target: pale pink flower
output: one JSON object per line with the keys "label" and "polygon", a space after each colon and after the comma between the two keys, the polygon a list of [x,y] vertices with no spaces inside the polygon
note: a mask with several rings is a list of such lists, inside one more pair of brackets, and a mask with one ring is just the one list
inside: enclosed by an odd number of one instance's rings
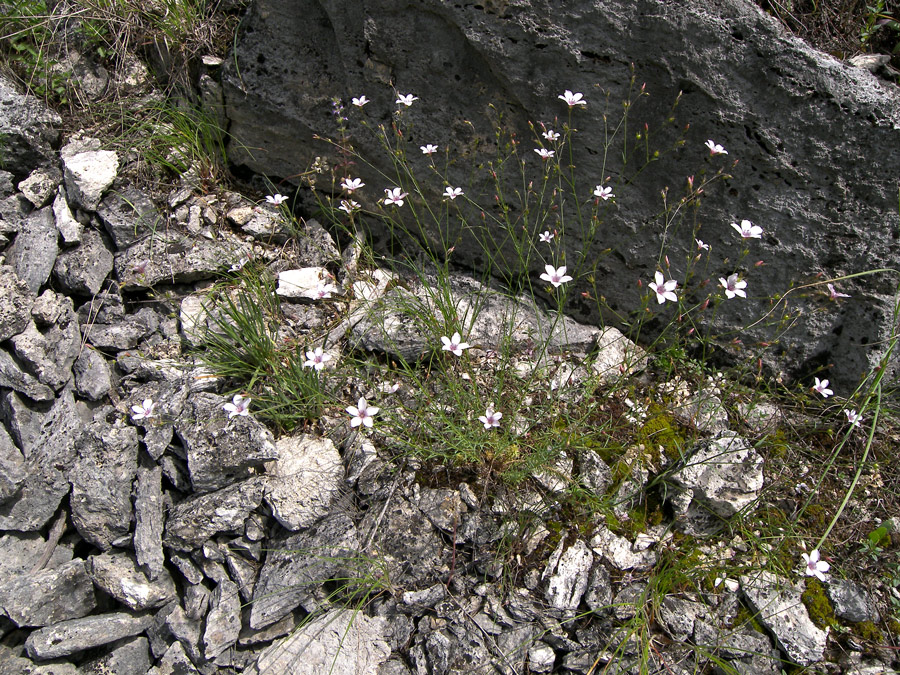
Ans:
{"label": "pale pink flower", "polygon": [[662,304],[667,300],[677,302],[677,297],[674,291],[677,287],[677,280],[670,280],[666,281],[662,273],[658,271],[655,274],[655,282],[649,283],[649,287],[656,293],[656,297],[658,304]]}
{"label": "pale pink flower", "polygon": [[615,197],[615,196],[611,187],[604,187],[601,185],[597,185],[593,193],[597,197],[605,201]]}
{"label": "pale pink flower", "polygon": [[277,193],[273,195],[267,195],[265,198],[266,202],[271,204],[277,206],[283,203],[289,199],[288,197]]}
{"label": "pale pink flower", "polygon": [[567,89],[563,94],[559,95],[558,98],[565,101],[569,107],[580,106],[586,106],[586,101],[583,100],[583,93],[574,93]]}
{"label": "pale pink flower", "polygon": [[444,351],[448,351],[457,356],[462,356],[464,350],[470,348],[471,345],[463,341],[459,332],[455,332],[451,337],[442,336],[441,340],[443,344],[442,349]]}
{"label": "pale pink flower", "polygon": [[443,196],[452,200],[464,194],[462,189],[457,187],[456,188],[448,186],[445,190]]}
{"label": "pale pink flower", "polygon": [[710,246],[699,239],[695,239],[698,249],[705,250],[709,251],[710,247]]}
{"label": "pale pink flower", "polygon": [[545,273],[539,275],[541,279],[550,283],[557,288],[564,283],[570,281],[574,278],[566,274],[567,267],[563,266],[556,268],[549,264],[545,266]]}
{"label": "pale pink flower", "polygon": [[816,392],[820,394],[825,398],[833,395],[833,391],[828,387],[829,383],[829,379],[825,379],[820,381],[818,377],[815,377],[815,383],[812,389]]}
{"label": "pale pink flower", "polygon": [[387,188],[384,190],[386,194],[384,201],[384,205],[395,205],[402,208],[404,200],[409,194],[404,192],[398,187],[395,188]]}
{"label": "pale pink flower", "polygon": [[349,214],[353,213],[361,208],[360,204],[354,200],[342,200],[339,209]]}
{"label": "pale pink flower", "polygon": [[747,287],[747,282],[743,280],[739,280],[736,273],[728,276],[728,278],[719,278],[720,283],[725,290],[725,294],[728,299],[732,299],[736,296],[746,298],[746,293],[744,289]]}
{"label": "pale pink flower", "polygon": [[742,220],[740,224],[732,223],[731,225],[741,236],[741,237],[746,239],[751,238],[761,238],[763,230],[760,226],[754,225],[748,220]]}
{"label": "pale pink flower", "polygon": [[555,151],[551,150],[548,150],[544,148],[535,148],[534,150],[541,158],[545,160],[550,158],[555,155]]}
{"label": "pale pink flower", "polygon": [[363,183],[361,179],[357,178],[343,178],[341,182],[341,187],[348,192],[352,192],[363,187],[366,183]]}
{"label": "pale pink flower", "polygon": [[722,145],[717,144],[711,139],[706,142],[706,146],[710,151],[710,155],[727,154],[729,153],[724,149]]}
{"label": "pale pink flower", "polygon": [[438,150],[438,146],[433,144],[427,144],[419,147],[423,154],[428,155],[434,154]]}
{"label": "pale pink flower", "polygon": [[236,416],[249,416],[249,406],[252,399],[246,398],[239,394],[237,394],[233,397],[232,401],[223,405],[224,410],[229,413],[229,419],[230,419]]}
{"label": "pale pink flower", "polygon": [[365,95],[363,95],[357,98],[355,96],[351,101],[352,105],[361,108],[366,105],[369,101]]}
{"label": "pale pink flower", "polygon": [[143,401],[141,405],[133,405],[132,408],[133,413],[132,418],[133,420],[138,421],[151,418],[155,416],[155,411],[156,403],[148,398]]}
{"label": "pale pink flower", "polygon": [[836,290],[833,284],[828,283],[827,286],[829,293],[829,300],[836,300],[840,298],[847,298],[851,297],[850,295],[838,292]]}
{"label": "pale pink flower", "polygon": [[414,101],[419,99],[418,97],[411,94],[404,95],[398,94],[398,97],[395,103],[404,105],[407,107],[411,106]]}
{"label": "pale pink flower", "polygon": [[484,415],[478,418],[483,424],[486,430],[500,426],[500,420],[503,415],[501,412],[495,412],[492,405],[487,407]]}
{"label": "pale pink flower", "polygon": [[304,368],[313,368],[318,371],[323,370],[325,367],[327,361],[331,360],[331,355],[323,351],[322,347],[318,347],[314,350],[306,352],[306,360],[303,365]]}
{"label": "pale pink flower", "polygon": [[547,140],[552,142],[557,140],[560,138],[560,134],[552,130],[547,130],[542,133],[542,136]]}
{"label": "pale pink flower", "polygon": [[539,235],[539,241],[547,243],[551,242],[555,235],[548,230]]}
{"label": "pale pink flower", "polygon": [[862,419],[861,415],[855,410],[846,410],[845,408],[844,412],[847,418],[848,423],[854,427],[859,427],[861,423]]}
{"label": "pale pink flower", "polygon": [[362,425],[366,427],[372,428],[374,423],[372,418],[381,410],[376,407],[369,406],[365,398],[360,398],[356,407],[352,406],[346,408],[346,412],[351,415],[352,418],[350,423],[352,428]]}
{"label": "pale pink flower", "polygon": [[820,553],[817,549],[813,549],[809,554],[801,553],[805,563],[805,576],[816,576],[820,581],[825,581],[825,574],[830,568],[830,564],[820,559]]}

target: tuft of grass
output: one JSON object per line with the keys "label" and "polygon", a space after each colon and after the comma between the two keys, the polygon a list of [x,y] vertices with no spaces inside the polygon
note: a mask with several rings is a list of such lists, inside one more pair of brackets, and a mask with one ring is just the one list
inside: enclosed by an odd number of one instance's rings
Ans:
{"label": "tuft of grass", "polygon": [[258,270],[252,265],[245,265],[238,274],[217,286],[208,296],[207,330],[204,335],[205,347],[198,354],[214,373],[227,379],[252,396],[259,415],[280,430],[288,432],[319,416],[325,399],[319,371],[303,368],[305,357],[301,346],[279,342],[280,307],[274,281],[264,270]]}

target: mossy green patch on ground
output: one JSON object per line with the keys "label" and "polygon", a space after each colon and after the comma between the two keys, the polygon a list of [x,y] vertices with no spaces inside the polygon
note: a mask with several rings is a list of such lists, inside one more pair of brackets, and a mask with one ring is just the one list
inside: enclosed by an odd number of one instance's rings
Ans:
{"label": "mossy green patch on ground", "polygon": [[807,609],[810,618],[816,626],[822,629],[829,627],[835,628],[839,625],[834,613],[834,610],[828,598],[823,585],[818,579],[810,579],[807,582],[805,591],[801,594],[801,600]]}

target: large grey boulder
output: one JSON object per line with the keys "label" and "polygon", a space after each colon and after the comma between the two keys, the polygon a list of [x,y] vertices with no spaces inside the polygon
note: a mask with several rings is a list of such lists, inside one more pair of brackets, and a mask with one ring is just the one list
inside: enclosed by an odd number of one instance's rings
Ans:
{"label": "large grey boulder", "polygon": [[[597,303],[582,300],[581,292],[600,293],[617,313],[637,310],[660,261],[662,189],[668,186],[670,205],[681,199],[688,176],[709,178],[721,167],[735,177],[706,186],[697,221],[671,223],[665,232],[672,277],[684,286],[687,261],[696,254],[695,236],[711,245],[708,287],[696,289],[706,275],[695,277],[688,305],[702,300],[722,277],[737,271],[748,280],[749,298],[727,300],[718,308],[713,332],[742,327],[771,310],[768,299],[799,284],[892,265],[896,252],[896,177],[900,171],[900,155],[892,151],[900,136],[900,89],[815,50],[788,34],[751,1],[577,0],[550,8],[545,2],[453,3],[431,0],[400,6],[390,0],[363,0],[352,4],[314,0],[255,0],[222,75],[233,162],[278,177],[297,176],[319,156],[336,158],[334,148],[316,136],[337,136],[331,101],[364,94],[372,101],[362,110],[347,105],[351,140],[362,156],[351,171],[368,185],[352,196],[373,210],[394,171],[377,138],[360,130],[360,120],[390,128],[391,116],[399,106],[410,123],[408,156],[435,209],[446,183],[435,177],[417,146],[433,142],[450,153],[446,182],[466,186],[472,168],[495,156],[493,119],[518,136],[527,180],[540,184],[541,166],[527,124],[544,122],[560,131],[568,118],[577,130],[572,150],[583,199],[609,176],[617,199],[600,204],[600,223],[587,243],[571,219],[561,240],[574,281],[567,310],[595,320]],[[885,349],[896,282],[880,275],[839,283],[851,300],[831,301],[823,288],[792,295],[767,318],[778,324],[785,314],[800,315],[795,329],[780,338],[779,364],[802,376],[822,364],[832,364],[828,374],[841,390],[852,387]],[[454,262],[480,269],[485,267],[477,238],[451,224],[444,240],[455,243]],[[616,138],[607,153],[606,134],[618,121],[635,64],[628,134]],[[494,188],[484,172],[476,172],[476,183],[465,194],[487,194],[481,208],[492,214]],[[765,229],[762,238],[742,242],[730,224],[746,218]],[[773,338],[766,320],[741,335],[744,345]],[[647,158],[633,134],[649,124],[651,161],[632,183]],[[583,93],[588,105],[571,109],[557,97],[566,89]],[[672,319],[677,310],[652,303],[662,320],[641,333],[648,336]],[[481,230],[475,213],[475,233],[498,242],[507,236],[494,225]],[[704,145],[711,138],[730,153],[712,157]],[[399,92],[420,97],[408,108],[394,104]],[[535,282],[545,261],[532,256],[529,275]],[[386,243],[389,233],[366,218],[375,238]],[[438,238],[428,217],[421,220],[430,238]],[[571,214],[576,205],[570,198],[562,212]],[[680,91],[674,122],[666,125]],[[521,215],[513,202],[510,221]],[[649,96],[636,96],[644,82]],[[535,239],[543,224],[528,232]]]}

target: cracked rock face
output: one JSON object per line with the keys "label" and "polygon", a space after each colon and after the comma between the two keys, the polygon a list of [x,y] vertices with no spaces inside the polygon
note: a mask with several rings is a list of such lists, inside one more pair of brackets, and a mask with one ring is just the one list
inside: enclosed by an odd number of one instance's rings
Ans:
{"label": "cracked rock face", "polygon": [[[573,149],[579,176],[631,175],[632,168],[598,150],[606,145],[602,91],[624,99],[633,72],[650,94],[630,107],[630,120],[660,129],[681,91],[675,126],[657,135],[661,157],[642,170],[639,180],[619,186],[606,223],[589,238],[568,227],[566,248],[596,262],[595,283],[614,309],[639,307],[642,292],[634,282],[652,279],[659,245],[646,229],[661,209],[659,193],[676,176],[693,174],[707,163],[706,139],[716,139],[739,164],[729,182],[709,186],[703,208],[703,239],[712,246],[713,277],[732,273],[726,258],[740,247],[729,224],[745,217],[765,229],[752,254],[766,261],[766,274],[750,274],[754,297],[720,306],[717,322],[724,331],[747,326],[747,317],[765,314],[768,299],[790,287],[799,270],[832,278],[857,271],[892,266],[895,252],[897,154],[881,151],[895,146],[900,117],[900,91],[870,74],[807,47],[749,0],[667,2],[648,0],[636,12],[633,0],[577,0],[549,10],[539,3],[503,2],[492,5],[425,0],[400,11],[391,0],[360,0],[357,14],[318,0],[256,0],[237,41],[234,58],[224,65],[223,95],[233,137],[230,160],[265,175],[289,176],[334,152],[320,136],[332,101],[366,92],[365,115],[387,119],[398,93],[388,82],[419,98],[403,115],[414,124],[417,136],[468,160],[450,168],[446,180],[452,185],[470,185],[470,167],[494,156],[494,123],[483,112],[493,105],[509,130],[527,134],[528,124],[566,116],[567,105],[557,98],[565,88],[584,93],[587,105],[573,109],[577,128]],[[809,317],[824,305],[821,295],[804,302],[804,328],[783,336],[779,366],[798,372],[820,363],[832,363],[831,380],[848,389],[877,361],[878,353],[856,348],[886,338],[892,324],[893,282],[872,277],[851,282],[854,300]],[[364,161],[353,169],[366,184],[381,186],[392,160],[373,135],[353,140]],[[477,270],[485,266],[477,238],[450,234],[456,260]],[[690,227],[670,236],[669,251],[694,252]],[[665,153],[685,123],[691,124],[684,148]],[[484,172],[466,190],[490,194],[490,177]],[[428,174],[428,156],[409,157],[415,175]],[[585,277],[574,282],[569,295],[595,291]],[[380,189],[367,197],[364,189],[353,195],[373,208]],[[537,178],[539,161],[533,154],[526,171]],[[422,36],[429,35],[427,60],[420,59]],[[391,237],[386,226],[372,235],[386,243]],[[764,341],[768,333],[759,326],[748,333]],[[581,321],[596,310],[586,305],[578,310]],[[674,278],[684,279],[681,263],[673,265]],[[530,273],[536,278],[543,265],[535,259]],[[511,184],[522,179],[515,170],[505,177]],[[440,187],[428,195],[440,201]]]}

